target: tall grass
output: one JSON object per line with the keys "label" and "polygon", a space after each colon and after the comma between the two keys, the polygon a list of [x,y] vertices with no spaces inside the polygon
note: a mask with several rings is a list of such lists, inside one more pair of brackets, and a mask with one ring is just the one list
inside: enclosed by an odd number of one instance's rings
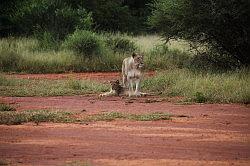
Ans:
{"label": "tall grass", "polygon": [[250,74],[249,70],[241,70],[237,72],[231,72],[220,74],[213,74],[195,73],[185,69],[179,70],[168,70],[164,72],[160,73],[155,77],[145,80],[142,87],[144,90],[149,91],[155,93],[159,93],[166,96],[183,96],[186,100],[198,102],[203,102],[236,103],[250,103],[250,88],[249,84],[250,80]]}
{"label": "tall grass", "polygon": [[[103,33],[99,34],[95,33],[94,38],[98,38],[98,41],[102,43],[98,52],[99,56],[81,56],[78,51],[76,51],[70,47],[65,47],[65,43],[60,47],[56,42],[53,50],[53,41],[49,42],[51,46],[47,49],[47,45],[42,43],[43,41],[38,41],[37,39],[27,38],[12,38],[0,39],[0,71],[9,72],[41,73],[59,73],[72,71],[76,72],[93,71],[120,71],[122,60],[126,57],[131,56],[132,52],[135,51],[144,53],[146,64],[146,70],[165,69],[169,69],[169,68],[182,66],[184,65],[179,63],[185,63],[188,55],[186,52],[176,50],[173,47],[163,46],[159,37],[155,36],[146,36],[132,37],[125,34],[121,34]],[[81,44],[75,49],[87,49],[89,41],[82,38],[81,33],[75,35],[77,40],[76,43],[69,41],[64,41],[73,47],[78,44]],[[41,48],[44,44],[46,48]],[[83,45],[80,43],[87,44],[82,46]],[[78,42],[78,37],[80,38]]]}

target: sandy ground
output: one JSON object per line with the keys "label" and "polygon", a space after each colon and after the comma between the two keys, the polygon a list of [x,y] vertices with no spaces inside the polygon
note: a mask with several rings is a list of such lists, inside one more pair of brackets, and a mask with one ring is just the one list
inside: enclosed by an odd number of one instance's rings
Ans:
{"label": "sandy ground", "polygon": [[189,117],[172,118],[172,120],[160,121],[152,121],[144,122],[140,121],[118,120],[107,122],[93,122],[86,124],[65,124],[43,123],[36,125],[33,123],[29,123],[21,125],[0,125],[0,161],[6,161],[13,165],[89,165],[98,166],[107,165],[116,166],[118,165],[127,166],[147,165],[145,166],[186,165],[250,165],[250,107],[245,105],[233,104],[200,104],[184,105],[172,103],[155,96],[130,99],[118,97],[98,98],[96,94],[87,96],[70,96],[48,97],[0,97],[0,101],[8,103],[16,107],[18,111],[30,109],[43,109],[69,111],[79,112],[83,111],[87,114],[92,114],[111,111],[115,111],[127,113],[139,113],[166,112],[178,115],[184,115]]}

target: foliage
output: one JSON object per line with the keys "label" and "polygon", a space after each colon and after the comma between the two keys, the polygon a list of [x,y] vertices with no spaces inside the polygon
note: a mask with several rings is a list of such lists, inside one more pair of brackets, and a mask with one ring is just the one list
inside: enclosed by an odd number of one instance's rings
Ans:
{"label": "foliage", "polygon": [[234,70],[241,67],[238,61],[231,57],[230,59],[229,55],[224,55],[226,54],[221,55],[216,52],[209,51],[206,53],[198,54],[191,58],[190,65],[189,64],[188,68],[194,71],[213,72],[220,72]]}
{"label": "foliage", "polygon": [[37,50],[58,50],[60,45],[60,42],[57,40],[55,38],[51,32],[45,31],[43,32],[36,32],[34,35],[35,38],[38,39],[38,45]]}
{"label": "foliage", "polygon": [[93,18],[96,24],[96,28],[100,30],[115,32],[115,31],[126,32],[130,32],[139,33],[139,32],[144,30],[145,31],[147,26],[145,23],[146,18],[150,14],[150,10],[147,6],[148,3],[152,1],[153,0],[85,0],[83,1],[83,5],[89,12],[90,10],[93,14]]}
{"label": "foliage", "polygon": [[21,34],[25,34],[30,35],[33,33],[40,33],[49,32],[56,40],[62,39],[68,34],[73,32],[76,29],[90,29],[92,25],[91,13],[87,13],[84,8],[81,7],[77,8],[73,8],[69,5],[67,1],[59,0],[27,0],[20,3],[20,7],[12,16],[12,20],[17,24]]}
{"label": "foliage", "polygon": [[0,53],[0,70],[4,71],[8,71],[12,69],[17,68],[18,64],[20,61],[20,56],[17,52],[13,51],[2,50]]}
{"label": "foliage", "polygon": [[93,32],[84,30],[76,30],[74,33],[68,36],[64,43],[64,46],[72,50],[81,55],[86,57],[90,57],[94,55],[101,55],[103,52],[105,48],[104,47],[104,43],[98,35]]}
{"label": "foliage", "polygon": [[179,51],[180,50],[174,49],[170,49],[168,48],[170,47],[165,44],[160,44],[155,46],[150,50],[150,51],[146,53],[145,60],[145,64],[146,62],[147,69],[154,70],[159,69],[163,69],[182,68],[186,67],[189,65],[191,58],[188,53]]}
{"label": "foliage", "polygon": [[12,1],[2,0],[0,8],[0,24],[1,28],[0,35],[1,37],[11,35],[30,35],[35,31],[37,33],[50,32],[56,39],[60,38],[61,39],[68,34],[73,32],[76,28],[90,30],[91,27],[99,30],[128,32],[139,33],[147,31],[147,24],[145,24],[145,20],[150,13],[150,8],[146,5],[154,0],[10,0]]}
{"label": "foliage", "polygon": [[130,53],[136,50],[137,49],[135,43],[133,41],[132,42],[128,36],[120,34],[121,33],[113,34],[109,33],[111,34],[103,34],[104,38],[106,44],[112,51],[122,53]]}
{"label": "foliage", "polygon": [[203,1],[199,0],[157,0],[152,6],[153,10],[152,15],[149,19],[149,22],[152,27],[162,32],[167,41],[170,39],[177,39],[179,38],[188,40],[195,43],[204,44],[208,50],[212,49],[217,51],[221,55],[229,55],[228,58],[232,57],[244,65],[250,65],[250,59],[248,55],[250,51],[249,34],[249,30],[248,26],[250,3],[246,0],[207,0]]}
{"label": "foliage", "polygon": [[160,73],[154,77],[146,79],[143,83],[142,89],[149,91],[153,93],[160,94],[171,97],[178,96],[184,97],[186,101],[189,100],[197,102],[226,103],[250,103],[250,89],[248,85],[250,80],[250,74],[249,69],[225,73],[218,73],[214,74],[208,73],[207,74],[201,73],[195,73],[190,71],[186,69],[169,70],[165,72]]}

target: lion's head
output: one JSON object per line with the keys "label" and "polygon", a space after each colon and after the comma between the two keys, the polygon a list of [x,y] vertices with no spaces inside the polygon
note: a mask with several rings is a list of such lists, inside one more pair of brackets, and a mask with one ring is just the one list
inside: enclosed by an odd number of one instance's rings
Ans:
{"label": "lion's head", "polygon": [[142,54],[134,53],[133,52],[132,57],[134,60],[134,64],[137,69],[142,69],[140,68],[144,67],[143,56]]}

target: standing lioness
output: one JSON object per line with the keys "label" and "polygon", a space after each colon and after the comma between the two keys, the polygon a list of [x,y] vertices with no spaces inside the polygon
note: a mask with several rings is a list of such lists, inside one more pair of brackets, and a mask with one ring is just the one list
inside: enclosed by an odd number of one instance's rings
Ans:
{"label": "standing lioness", "polygon": [[[129,96],[133,95],[140,96],[141,94],[139,90],[140,86],[140,82],[142,78],[142,70],[141,72],[143,65],[144,67],[143,59],[143,55],[140,55],[136,53],[133,53],[131,57],[125,58],[123,61],[122,68],[123,82],[123,86],[129,88]],[[133,88],[135,82],[136,88],[134,92]]]}

